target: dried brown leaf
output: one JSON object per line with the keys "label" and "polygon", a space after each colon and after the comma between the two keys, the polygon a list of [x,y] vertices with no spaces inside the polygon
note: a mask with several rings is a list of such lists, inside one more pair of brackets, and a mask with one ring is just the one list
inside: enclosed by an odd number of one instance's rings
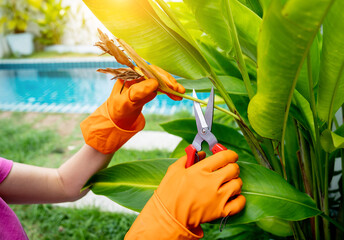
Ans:
{"label": "dried brown leaf", "polygon": [[158,73],[157,73],[137,54],[135,50],[122,39],[118,39],[118,37],[116,40],[120,45],[126,52],[129,56],[137,65],[144,75],[149,78],[153,78],[157,80],[159,83],[159,87],[161,90],[168,89],[167,85],[166,84],[162,78],[161,80],[161,78]]}
{"label": "dried brown leaf", "polygon": [[123,65],[125,65],[133,69],[134,67],[133,63],[130,60],[126,54],[118,48],[112,39],[111,39],[104,33],[99,29],[98,30],[100,41],[100,42],[95,43],[95,46],[99,47],[102,51],[111,55],[117,60],[117,62]]}
{"label": "dried brown leaf", "polygon": [[129,68],[121,68],[115,69],[111,68],[107,68],[105,69],[99,69],[96,71],[103,73],[110,74],[114,76],[115,77],[111,79],[121,79],[126,81],[129,80],[141,80],[141,78],[143,77],[133,70]]}

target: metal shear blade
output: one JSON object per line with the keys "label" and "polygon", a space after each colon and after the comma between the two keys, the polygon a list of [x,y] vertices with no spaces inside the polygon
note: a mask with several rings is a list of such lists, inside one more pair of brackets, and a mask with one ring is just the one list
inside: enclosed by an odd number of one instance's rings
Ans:
{"label": "metal shear blade", "polygon": [[[211,150],[217,142],[217,140],[215,136],[211,133],[212,124],[213,120],[214,98],[214,90],[212,87],[211,91],[206,109],[205,114],[205,116],[204,116],[201,108],[200,103],[194,101],[194,106],[195,116],[198,132],[194,139],[193,143],[191,144],[197,149],[195,150],[200,151],[202,142],[205,141],[209,144],[209,149]],[[198,98],[196,93],[194,89],[193,91],[193,96],[194,98]]]}
{"label": "metal shear blade", "polygon": [[[194,101],[194,105],[195,117],[198,131],[194,139],[192,144],[188,145],[185,149],[187,156],[187,160],[185,166],[187,168],[200,161],[198,153],[202,148],[201,144],[204,140],[208,143],[210,151],[215,154],[221,151],[227,150],[228,149],[219,143],[214,135],[211,131],[212,127],[213,116],[214,100],[214,91],[212,87],[211,91],[205,113],[204,117],[201,107],[199,103]],[[196,92],[193,89],[193,97],[198,99]]]}

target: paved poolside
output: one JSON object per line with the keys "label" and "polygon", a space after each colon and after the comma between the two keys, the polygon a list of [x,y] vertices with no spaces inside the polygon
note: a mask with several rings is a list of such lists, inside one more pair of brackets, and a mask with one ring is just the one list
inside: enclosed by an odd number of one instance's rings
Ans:
{"label": "paved poolside", "polygon": [[[141,131],[128,141],[123,147],[124,149],[150,150],[157,149],[172,151],[178,144],[181,140],[181,138],[164,132],[152,131]],[[104,196],[96,195],[90,191],[87,195],[78,201],[65,203],[54,204],[55,206],[75,208],[84,208],[95,207],[102,211],[116,212],[129,213],[137,213],[121,206]]]}

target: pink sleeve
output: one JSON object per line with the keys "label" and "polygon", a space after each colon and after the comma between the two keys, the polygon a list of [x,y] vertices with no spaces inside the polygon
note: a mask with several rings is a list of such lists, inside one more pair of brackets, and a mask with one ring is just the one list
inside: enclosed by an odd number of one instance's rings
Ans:
{"label": "pink sleeve", "polygon": [[11,170],[11,169],[13,165],[13,161],[5,159],[0,157],[0,183],[4,181],[4,180],[8,175]]}

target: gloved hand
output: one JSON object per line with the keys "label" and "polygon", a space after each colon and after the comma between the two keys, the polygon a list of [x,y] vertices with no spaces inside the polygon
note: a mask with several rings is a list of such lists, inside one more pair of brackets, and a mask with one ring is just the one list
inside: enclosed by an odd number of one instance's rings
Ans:
{"label": "gloved hand", "polygon": [[[138,82],[134,80],[126,82],[121,93],[121,89],[124,81],[119,79],[118,79],[114,85],[113,89],[109,98],[93,113],[80,124],[81,128],[86,144],[105,154],[112,153],[118,149],[135,134],[144,128],[145,120],[141,112],[144,105],[155,97],[158,87],[158,82],[154,79],[150,79]],[[162,78],[170,88],[181,93],[185,92],[184,87],[178,83],[169,73],[155,66],[151,65],[151,67],[157,70]],[[175,100],[180,100],[182,99],[171,95],[170,97]]]}
{"label": "gloved hand", "polygon": [[[174,77],[164,70],[154,65],[150,65],[151,68],[157,72],[167,85],[170,88],[180,93],[185,93],[185,89],[181,84],[177,83],[176,79]],[[166,93],[171,99],[179,101],[180,100],[182,100],[182,98],[171,94]],[[163,92],[162,90],[161,92]]]}
{"label": "gloved hand", "polygon": [[165,176],[159,186],[138,217],[127,234],[125,239],[198,239],[203,237],[203,232],[200,224],[240,212],[244,208],[246,201],[244,196],[240,195],[242,182],[239,176],[239,168],[236,162],[238,158],[237,154],[230,150],[220,152],[205,159],[186,169],[186,155],[170,166]]}

